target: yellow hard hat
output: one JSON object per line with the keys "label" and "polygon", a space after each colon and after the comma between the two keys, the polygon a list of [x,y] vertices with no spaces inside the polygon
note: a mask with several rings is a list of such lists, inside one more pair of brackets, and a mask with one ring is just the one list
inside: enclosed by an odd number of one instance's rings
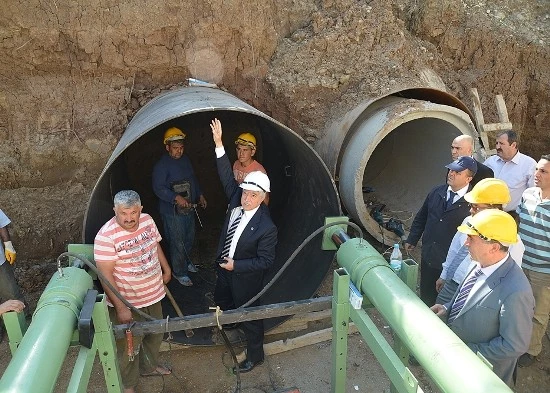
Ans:
{"label": "yellow hard hat", "polygon": [[502,180],[494,178],[486,178],[481,180],[474,186],[472,190],[464,195],[464,199],[468,202],[472,203],[495,204],[499,204],[503,205],[508,203],[511,201],[511,197],[509,189],[506,183]]}
{"label": "yellow hard hat", "polygon": [[252,147],[254,150],[256,147],[256,138],[250,133],[241,133],[235,141],[236,146],[237,145],[243,145]]}
{"label": "yellow hard hat", "polygon": [[167,129],[164,135],[163,143],[166,144],[169,142],[180,140],[184,140],[186,138],[186,134],[181,131],[180,129],[175,127],[170,127],[172,128]]}
{"label": "yellow hard hat", "polygon": [[517,226],[513,217],[509,214],[498,209],[487,209],[478,213],[474,216],[465,224],[459,226],[458,231],[469,235],[478,236],[484,240],[494,240],[508,246],[517,242]]}

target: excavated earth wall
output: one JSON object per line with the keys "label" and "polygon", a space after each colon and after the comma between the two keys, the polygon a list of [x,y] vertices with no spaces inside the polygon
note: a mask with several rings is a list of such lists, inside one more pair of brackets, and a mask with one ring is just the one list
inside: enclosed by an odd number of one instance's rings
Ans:
{"label": "excavated earth wall", "polygon": [[84,211],[92,187],[133,114],[154,96],[175,86],[184,86],[189,76],[214,83],[293,129],[312,144],[331,130],[334,121],[366,99],[411,87],[434,87],[458,96],[471,108],[469,88],[478,88],[487,122],[496,121],[494,94],[504,94],[511,120],[521,137],[521,150],[536,158],[550,151],[549,112],[550,59],[549,6],[547,1],[431,0],[327,0],[323,1],[289,0],[268,1],[246,0],[206,1],[84,0],[65,2],[30,0],[23,2],[3,2],[0,6],[0,206],[12,219],[11,233],[19,255],[17,274],[26,293],[38,291],[49,276],[55,258],[71,242],[79,242]]}

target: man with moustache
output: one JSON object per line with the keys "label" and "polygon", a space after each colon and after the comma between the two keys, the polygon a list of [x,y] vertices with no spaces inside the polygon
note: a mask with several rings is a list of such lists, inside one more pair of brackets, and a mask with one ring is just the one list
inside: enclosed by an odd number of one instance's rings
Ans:
{"label": "man with moustache", "polygon": [[453,160],[457,159],[461,156],[468,156],[474,158],[476,161],[477,167],[477,171],[475,175],[470,183],[472,187],[476,185],[479,181],[486,178],[491,178],[495,176],[492,169],[486,166],[473,157],[474,149],[474,141],[472,137],[468,135],[460,135],[453,140],[451,146],[451,155]]}
{"label": "man with moustache", "polygon": [[469,213],[469,208],[463,196],[471,189],[470,183],[477,170],[477,163],[472,157],[462,156],[445,167],[449,170],[447,184],[438,186],[431,190],[427,196],[421,208],[415,216],[407,239],[405,243],[405,248],[408,252],[412,251],[422,236],[422,244],[420,282],[420,298],[429,306],[433,305],[437,296],[436,283],[442,271],[442,265],[457,227]]}
{"label": "man with moustache", "polygon": [[152,180],[153,191],[159,199],[159,209],[164,227],[164,234],[168,243],[169,257],[175,278],[184,286],[192,286],[193,284],[187,272],[196,273],[197,269],[190,259],[190,255],[195,236],[195,218],[193,205],[198,203],[202,208],[206,208],[207,202],[203,195],[189,158],[184,152],[184,141],[186,134],[176,127],[171,127],[165,132],[163,141],[167,152],[156,164],[153,169]]}
{"label": "man with moustache", "polygon": [[518,217],[516,210],[521,200],[522,194],[528,187],[534,187],[533,176],[537,162],[532,158],[519,152],[518,147],[518,137],[516,132],[512,130],[506,130],[498,133],[496,139],[496,148],[497,154],[490,157],[483,163],[494,171],[494,177],[505,181],[509,188],[511,196],[511,202],[504,207],[504,210],[512,215],[517,221]]}
{"label": "man with moustache", "polygon": [[[159,243],[162,240],[157,227],[150,215],[142,213],[140,196],[134,190],[123,190],[114,195],[114,208],[115,216],[102,226],[95,238],[94,245],[94,259],[98,269],[109,282],[132,306],[157,319],[163,319],[161,301],[165,296],[164,284],[171,280],[171,269]],[[134,351],[135,359],[130,359],[127,353],[126,342],[124,338],[116,340],[117,353],[125,393],[134,393],[141,373],[142,376],[157,375],[169,375],[172,371],[158,364],[159,352],[163,334],[146,334],[134,337]],[[129,324],[133,321],[144,321],[143,317],[130,309],[105,284],[104,289],[106,294],[110,317],[113,324]]]}
{"label": "man with moustache", "polygon": [[[222,230],[217,251],[217,278],[214,296],[215,303],[223,310],[231,309],[242,306],[262,290],[264,274],[274,264],[277,239],[277,229],[270,217],[269,209],[263,202],[270,189],[270,182],[267,175],[259,171],[250,172],[239,185],[234,178],[229,160],[223,147],[221,123],[215,118],[211,124],[219,176],[229,201],[229,207]],[[264,339],[263,319],[243,322],[242,326],[247,342],[247,358],[238,365],[239,372],[249,372],[256,366],[262,364],[264,359],[263,343]],[[250,305],[260,305],[258,299]]]}
{"label": "man with moustache", "polygon": [[519,358],[519,367],[525,367],[531,365],[542,351],[542,339],[547,329],[550,315],[550,154],[542,156],[536,166],[534,177],[535,186],[524,191],[521,203],[518,209],[520,222],[519,229],[520,235],[525,245],[525,250],[522,267],[531,285],[535,299],[535,310],[533,320],[533,328],[529,350]]}

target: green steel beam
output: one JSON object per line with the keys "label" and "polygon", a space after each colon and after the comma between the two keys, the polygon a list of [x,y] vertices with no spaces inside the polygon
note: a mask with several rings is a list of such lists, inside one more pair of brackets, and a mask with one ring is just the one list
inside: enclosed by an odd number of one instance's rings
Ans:
{"label": "green steel beam", "polygon": [[24,312],[19,313],[15,312],[9,312],[2,315],[8,338],[9,342],[9,345],[12,356],[14,355],[28,327],[25,316]]}
{"label": "green steel beam", "polygon": [[116,344],[104,294],[99,296],[100,301],[95,304],[92,317],[94,322],[95,331],[94,342],[98,349],[100,362],[103,368],[108,393],[119,393],[123,392],[123,386],[117,356]]}
{"label": "green steel beam", "polygon": [[75,363],[69,384],[66,393],[86,393],[94,361],[96,357],[97,349],[95,342],[90,349],[83,346],[80,347],[79,353]]}
{"label": "green steel beam", "polygon": [[333,326],[331,348],[332,357],[331,380],[332,393],[344,393],[346,388],[347,358],[347,343],[349,327],[350,304],[349,299],[349,277],[344,269],[339,269],[334,272],[333,290],[332,313],[332,322]]}
{"label": "green steel beam", "polygon": [[373,352],[376,358],[387,374],[393,386],[400,392],[415,393],[419,392],[418,381],[397,355],[372,320],[368,315],[365,310],[359,310],[351,309],[351,317],[368,346]]}

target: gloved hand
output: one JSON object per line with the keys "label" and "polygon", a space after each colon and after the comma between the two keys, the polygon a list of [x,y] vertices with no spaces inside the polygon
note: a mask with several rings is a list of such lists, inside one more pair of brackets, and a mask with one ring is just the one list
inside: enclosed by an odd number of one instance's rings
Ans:
{"label": "gloved hand", "polygon": [[4,242],[5,257],[7,261],[11,264],[15,263],[16,257],[16,253],[15,249],[14,249],[11,241],[6,241],[8,242]]}

